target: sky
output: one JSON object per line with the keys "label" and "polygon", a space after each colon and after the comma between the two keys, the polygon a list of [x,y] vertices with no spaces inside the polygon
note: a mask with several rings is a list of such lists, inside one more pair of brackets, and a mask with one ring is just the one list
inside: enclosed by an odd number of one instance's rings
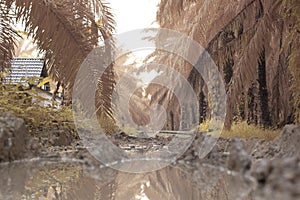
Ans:
{"label": "sky", "polygon": [[116,32],[117,34],[136,29],[145,28],[156,27],[158,26],[155,22],[154,24],[152,23],[156,21],[156,16],[157,6],[160,1],[161,0],[108,0],[112,9],[112,11],[115,17],[116,25]]}
{"label": "sky", "polygon": [[[121,34],[125,32],[130,31],[137,29],[150,28],[158,28],[159,26],[156,22],[156,14],[160,0],[106,0],[110,3],[116,24],[116,34]],[[147,55],[153,52],[152,50],[141,50],[137,51],[134,51],[129,59],[127,63],[131,63],[135,61],[137,65],[142,64],[142,62]],[[137,77],[144,81],[141,84],[149,83],[157,74],[154,70],[150,72],[140,73]]]}
{"label": "sky", "polygon": [[[156,17],[157,6],[160,0],[107,0],[110,4],[110,6],[114,15],[116,23],[116,34],[118,34],[136,29],[158,27],[157,23],[155,23]],[[16,27],[19,31],[23,29],[23,26],[20,22]],[[145,53],[140,53],[136,52],[135,56],[139,57],[139,55],[145,55]],[[37,52],[33,52],[33,57],[37,57]],[[20,47],[23,48],[25,47]]]}

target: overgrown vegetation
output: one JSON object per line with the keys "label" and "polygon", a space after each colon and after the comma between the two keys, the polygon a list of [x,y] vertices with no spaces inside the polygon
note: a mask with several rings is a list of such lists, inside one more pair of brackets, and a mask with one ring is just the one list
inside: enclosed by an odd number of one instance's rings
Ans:
{"label": "overgrown vegetation", "polygon": [[[0,112],[9,112],[25,120],[25,124],[29,132],[33,135],[37,135],[41,133],[46,133],[50,130],[57,129],[68,129],[75,134],[74,127],[75,127],[72,119],[73,117],[70,107],[64,107],[56,108],[51,105],[45,106],[42,104],[47,100],[38,95],[38,90],[30,89],[26,86],[20,84],[16,85],[10,85],[0,84]],[[53,105],[58,103],[53,102],[52,101]]]}
{"label": "overgrown vegetation", "polygon": [[[78,69],[83,61],[94,47],[101,47],[101,54],[111,55],[110,42],[106,42],[111,37],[115,29],[115,23],[108,3],[103,0],[63,0],[44,1],[32,0],[0,0],[0,72],[9,69],[10,62],[15,52],[15,45],[18,38],[18,34],[14,27],[19,23],[24,24],[24,30],[33,40],[37,45],[38,49],[43,53],[49,76],[55,81],[59,81],[63,86],[66,92],[65,94],[66,104],[70,102],[72,89]],[[101,94],[97,96],[98,108],[103,114],[109,115],[111,111],[110,105],[112,88],[114,84],[114,74],[111,66],[99,81],[99,86]],[[87,77],[80,77],[83,79]]]}
{"label": "overgrown vegetation", "polygon": [[[0,84],[0,112],[9,112],[25,120],[25,124],[28,130],[32,135],[37,136],[41,136],[41,133],[47,135],[48,132],[54,129],[57,130],[67,130],[72,133],[73,133],[73,137],[77,137],[77,133],[75,129],[75,125],[73,119],[73,115],[71,106],[61,106],[58,102],[43,98],[40,94],[42,91],[37,88],[30,86],[26,86],[23,84],[12,85],[10,84]],[[117,133],[119,130],[115,122],[111,118],[104,115],[99,115],[99,123],[105,132],[105,133],[110,134]],[[34,79],[26,80],[30,82]]]}
{"label": "overgrown vegetation", "polygon": [[[263,127],[256,126],[252,124],[248,124],[248,123],[244,121],[242,122],[234,122],[232,125],[231,130],[227,130],[223,129],[221,133],[220,137],[227,138],[232,138],[236,137],[240,138],[244,138],[248,139],[254,137],[261,139],[263,139],[269,141],[274,139],[279,135],[281,130],[279,129],[261,128]],[[209,128],[209,121],[205,121],[204,123],[200,124],[199,129],[200,132],[206,132],[210,135]]]}
{"label": "overgrown vegetation", "polygon": [[[259,132],[258,137],[272,137],[273,132],[268,134],[269,129],[257,128],[247,123],[267,128],[272,127],[277,128],[292,122],[300,122],[300,71],[298,66],[300,58],[300,41],[299,37],[300,23],[300,4],[298,0],[290,0],[276,1],[272,4],[268,4],[266,0],[253,0],[241,9],[239,4],[235,2],[215,1],[184,1],[162,0],[157,15],[157,20],[161,27],[182,31],[206,47],[217,65],[224,79],[228,96],[227,119],[225,124],[228,129],[233,122],[232,132],[224,132],[224,136],[239,135],[236,131],[245,132],[239,137],[247,137],[247,130],[242,128],[247,127],[254,132]],[[0,35],[0,68],[2,72],[8,69],[10,60],[14,52],[14,40],[19,36],[11,24],[21,21],[25,24],[25,29],[38,45],[39,49],[45,53],[45,59],[51,77],[63,83],[66,88],[71,89],[77,72],[80,65],[89,52],[102,40],[103,54],[110,55],[111,49],[107,52],[104,40],[109,38],[114,32],[114,20],[109,8],[103,1],[96,0],[86,1],[54,1],[0,0]],[[28,90],[22,86],[0,85],[0,111],[9,111],[25,120],[28,128],[32,133],[49,130],[54,127],[69,125],[74,128],[71,109],[67,106],[57,109],[51,106],[43,106],[39,104],[44,100],[33,90]],[[172,55],[168,56],[156,52],[157,59],[165,64],[175,60],[173,67],[184,74],[196,91],[200,100],[200,122],[208,120],[211,109],[208,100],[208,94],[206,85],[201,77],[183,60],[178,59]],[[115,84],[113,70],[111,66],[99,81],[96,101],[100,124],[107,133],[116,133],[118,129],[111,117],[111,93]],[[159,89],[155,86],[149,89],[154,91],[152,102],[161,101],[163,105],[167,105],[169,128],[176,129],[179,125],[179,121],[173,117],[180,112],[174,96],[168,94],[166,89]],[[219,3],[224,9],[211,10]],[[3,78],[0,73],[0,80]]]}

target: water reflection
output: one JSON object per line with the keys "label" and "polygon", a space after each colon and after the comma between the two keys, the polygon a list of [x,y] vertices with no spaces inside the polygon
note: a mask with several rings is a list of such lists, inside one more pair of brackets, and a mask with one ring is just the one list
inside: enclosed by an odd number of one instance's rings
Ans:
{"label": "water reflection", "polygon": [[184,166],[171,166],[155,172],[140,174],[132,174],[119,172],[110,168],[101,168],[94,166],[79,165],[75,163],[49,162],[34,161],[33,162],[6,164],[0,166],[1,179],[0,186],[0,199],[24,199],[51,200],[58,199],[87,200],[91,199],[142,200],[163,199],[167,200],[182,199],[242,199],[248,196],[253,186],[252,182],[241,176],[232,174],[219,168],[208,166],[200,166],[196,169],[192,169]]}

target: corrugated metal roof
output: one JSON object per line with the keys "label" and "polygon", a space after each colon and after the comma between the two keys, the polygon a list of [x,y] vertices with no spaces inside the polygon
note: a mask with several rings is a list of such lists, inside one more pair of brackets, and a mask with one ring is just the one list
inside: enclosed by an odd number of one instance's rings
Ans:
{"label": "corrugated metal roof", "polygon": [[21,83],[25,83],[26,81],[21,79],[35,77],[41,77],[42,72],[44,65],[44,59],[36,58],[13,58],[11,62],[11,71],[10,75],[5,78],[5,82],[8,83],[14,84]]}

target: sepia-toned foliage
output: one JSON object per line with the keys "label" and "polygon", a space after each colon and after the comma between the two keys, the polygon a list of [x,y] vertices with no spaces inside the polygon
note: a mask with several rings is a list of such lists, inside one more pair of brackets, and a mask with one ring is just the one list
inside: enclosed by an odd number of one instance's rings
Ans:
{"label": "sepia-toned foliage", "polygon": [[[298,71],[299,61],[299,1],[293,0],[280,1],[254,0],[230,1],[191,1],[187,0],[179,2],[172,0],[162,0],[157,15],[157,19],[161,27],[176,30],[189,36],[205,47],[216,64],[224,79],[228,99],[227,104],[227,114],[225,126],[228,130],[234,120],[244,120],[249,123],[259,125],[263,127],[280,127],[285,124],[299,121],[299,75]],[[187,78],[198,95],[201,115],[198,122],[202,122],[209,117],[211,111],[207,87],[200,75],[188,64],[174,55],[168,55],[155,52],[156,62],[163,63],[173,67]],[[167,108],[169,116],[173,112],[179,113],[179,105],[175,103],[176,99],[170,92],[164,89],[158,89],[150,86],[149,91],[154,98],[153,102],[161,101]],[[178,128],[180,120],[168,118],[168,127]]]}
{"label": "sepia-toned foliage", "polygon": [[0,85],[0,112],[9,112],[14,115],[21,118],[25,120],[25,125],[31,135],[40,136],[56,128],[63,130],[65,128],[69,130],[73,130],[72,133],[73,133],[72,137],[75,137],[75,126],[72,120],[72,114],[71,109],[67,107],[63,107],[58,109],[50,105],[44,107],[44,102],[48,100],[40,96],[39,89],[35,90],[27,88],[23,85],[19,84],[17,85]]}
{"label": "sepia-toned foliage", "polygon": [[289,68],[291,72],[292,78],[292,84],[291,88],[294,101],[293,106],[295,110],[295,122],[300,123],[300,69],[299,65],[300,55],[300,11],[299,13],[300,7],[300,2],[296,0],[283,0],[282,5],[281,13],[289,28],[289,32],[287,37],[284,41],[284,49],[290,48],[291,53],[290,53],[288,62]]}
{"label": "sepia-toned foliage", "polygon": [[18,37],[17,33],[12,26],[13,22],[14,15],[11,12],[12,3],[11,2],[2,0],[1,2],[0,0],[0,70],[3,71],[6,67],[4,66],[9,66],[10,64],[10,60],[13,56],[14,52],[14,47],[15,41]]}
{"label": "sepia-toned foliage", "polygon": [[[21,21],[25,25],[25,30],[28,34],[38,46],[39,50],[44,53],[46,63],[49,73],[53,80],[60,81],[68,92],[70,98],[74,81],[78,70],[82,62],[94,47],[102,46],[103,52],[107,54],[112,49],[106,49],[104,40],[110,38],[114,30],[114,23],[113,16],[107,3],[100,0],[56,0],[52,1],[46,0],[0,0],[1,39],[0,54],[1,68],[9,68],[9,61],[13,56],[14,51],[13,44],[18,35],[10,25]],[[112,66],[105,75],[99,80],[99,84],[101,93],[98,97],[103,99],[102,104],[98,104],[99,108],[102,112],[110,113],[110,99],[112,88],[114,81]]]}

